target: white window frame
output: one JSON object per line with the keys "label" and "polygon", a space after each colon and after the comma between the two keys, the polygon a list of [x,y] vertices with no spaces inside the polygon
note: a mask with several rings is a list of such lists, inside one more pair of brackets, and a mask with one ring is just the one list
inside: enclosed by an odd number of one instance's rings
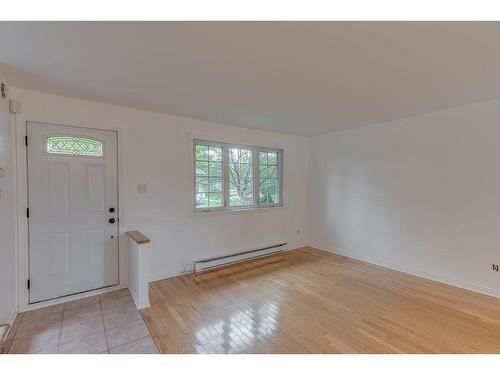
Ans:
{"label": "white window frame", "polygon": [[[195,138],[192,143],[192,157],[193,161],[191,174],[192,178],[192,205],[194,213],[201,213],[220,212],[235,211],[256,210],[266,208],[283,207],[283,149],[256,146],[241,144],[209,141]],[[208,145],[222,148],[223,186],[223,206],[219,207],[210,207],[196,208],[196,145]],[[246,206],[229,206],[229,148],[239,148],[248,150],[252,150],[253,161],[252,165],[253,171],[253,204]],[[279,203],[269,204],[260,204],[260,152],[273,152],[278,154],[278,195]]]}

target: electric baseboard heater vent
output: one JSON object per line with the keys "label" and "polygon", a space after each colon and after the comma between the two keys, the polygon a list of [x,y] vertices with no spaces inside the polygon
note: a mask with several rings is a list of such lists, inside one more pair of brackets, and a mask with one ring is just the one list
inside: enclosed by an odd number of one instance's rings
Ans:
{"label": "electric baseboard heater vent", "polygon": [[272,245],[256,249],[239,252],[231,254],[213,257],[193,261],[193,273],[195,273],[237,263],[248,260],[260,258],[280,253],[286,250],[287,243],[280,243],[278,244]]}

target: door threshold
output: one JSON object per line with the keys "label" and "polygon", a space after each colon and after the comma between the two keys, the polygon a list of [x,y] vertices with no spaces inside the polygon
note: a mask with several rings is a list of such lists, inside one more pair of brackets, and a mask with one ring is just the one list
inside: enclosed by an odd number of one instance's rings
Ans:
{"label": "door threshold", "polygon": [[31,303],[26,306],[19,308],[19,313],[33,310],[41,308],[55,305],[89,297],[107,293],[113,291],[121,289],[127,288],[127,286],[118,284],[110,286],[91,290],[83,292],[76,293],[69,295],[55,298],[38,302]]}

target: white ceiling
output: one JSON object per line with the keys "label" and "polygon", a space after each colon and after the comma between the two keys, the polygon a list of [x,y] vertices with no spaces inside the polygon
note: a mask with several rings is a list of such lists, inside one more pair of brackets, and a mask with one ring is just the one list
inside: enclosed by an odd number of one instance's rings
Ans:
{"label": "white ceiling", "polygon": [[0,69],[12,86],[229,124],[306,136],[319,135],[330,131],[346,129],[500,97],[500,23],[404,22],[393,23],[379,22],[273,22],[269,23],[255,22],[72,23],[16,23],[0,22]]}

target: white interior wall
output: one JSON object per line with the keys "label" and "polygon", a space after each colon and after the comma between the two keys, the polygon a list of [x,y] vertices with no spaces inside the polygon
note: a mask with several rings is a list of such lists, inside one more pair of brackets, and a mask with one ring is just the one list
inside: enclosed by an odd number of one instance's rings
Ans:
{"label": "white interior wall", "polygon": [[[500,128],[497,120],[500,114],[500,100],[447,110],[309,139],[242,128],[12,88],[11,96],[20,102],[22,110],[17,117],[17,128],[21,130],[23,121],[31,120],[115,130],[119,131],[121,215],[121,231],[139,229],[152,238],[148,260],[150,280],[179,274],[193,259],[285,241],[293,247],[308,243],[317,247],[490,294],[500,296],[500,274],[490,271],[492,263],[498,263],[500,231],[500,174],[497,166],[500,159]],[[284,179],[286,208],[267,211],[194,216],[190,214],[191,190],[190,137],[283,148],[285,152]],[[14,246],[14,238],[7,234],[14,234],[12,204],[14,196],[12,173],[0,181],[3,191],[1,200],[2,239],[1,267],[14,262],[13,252],[3,251]],[[4,267],[1,286],[2,302],[15,300],[11,286],[14,267]],[[1,121],[2,162],[11,163],[8,141],[10,128]],[[135,187],[143,183],[147,184],[148,193],[138,194]],[[0,309],[6,317],[11,309],[9,302]],[[10,118],[3,101],[0,115]]]}
{"label": "white interior wall", "polygon": [[310,139],[311,202],[310,215],[310,242],[316,247],[460,286],[500,297],[500,273],[492,271],[492,264],[500,261],[500,99],[490,102],[466,106],[347,131],[334,133]]}
{"label": "white interior wall", "polygon": [[[0,167],[4,169],[5,176],[0,178],[0,324],[11,324],[17,310],[16,301],[16,278],[15,272],[16,268],[15,253],[14,204],[15,197],[14,186],[14,172],[11,145],[11,130],[12,124],[11,115],[9,111],[8,97],[4,99],[0,98]],[[0,74],[0,82],[6,82]]]}
{"label": "white interior wall", "polygon": [[[128,230],[139,230],[152,239],[148,251],[147,266],[150,280],[154,280],[179,274],[195,258],[213,256],[285,241],[293,248],[307,243],[307,156],[307,142],[305,138],[236,127],[87,101],[13,88],[12,97],[21,103],[21,112],[17,116],[17,129],[24,131],[24,122],[28,120],[114,130],[119,131],[120,227],[122,233]],[[205,214],[191,215],[191,159],[192,147],[190,137],[253,145],[284,148],[284,199],[285,207],[251,212]],[[147,193],[141,195],[137,191],[137,184],[147,184]],[[22,147],[22,134],[18,134],[17,146]],[[121,241],[122,251],[126,243],[122,237]],[[122,268],[122,281],[125,273]]]}

